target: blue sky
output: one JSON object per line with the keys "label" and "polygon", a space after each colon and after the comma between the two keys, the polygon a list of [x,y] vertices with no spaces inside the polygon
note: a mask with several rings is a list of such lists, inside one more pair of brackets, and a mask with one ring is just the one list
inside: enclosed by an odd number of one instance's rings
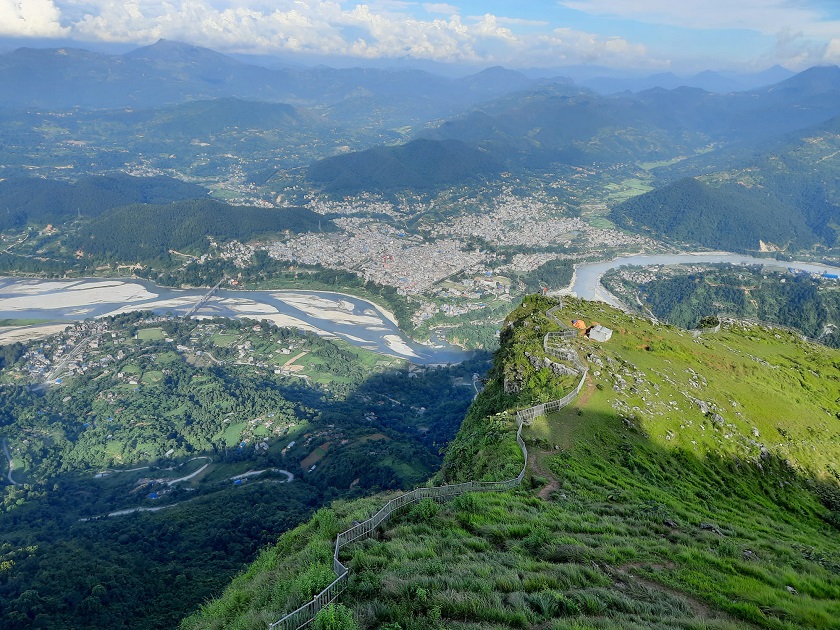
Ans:
{"label": "blue sky", "polygon": [[814,0],[491,0],[450,0],[444,3],[407,0],[371,0],[367,2],[327,0],[0,0],[0,37],[86,44],[146,45],[161,38],[181,40],[227,52],[332,58],[341,57],[376,60],[408,57],[445,63],[518,67],[555,67],[584,64],[657,72],[691,72],[705,69],[760,70],[778,63],[796,71],[814,64],[840,63],[840,1]]}

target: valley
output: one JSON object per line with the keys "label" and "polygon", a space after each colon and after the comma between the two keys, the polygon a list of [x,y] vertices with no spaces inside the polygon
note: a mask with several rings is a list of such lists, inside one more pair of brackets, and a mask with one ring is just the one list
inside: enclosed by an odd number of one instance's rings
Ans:
{"label": "valley", "polygon": [[[673,74],[622,81],[596,77],[576,82],[554,70],[493,68],[449,77],[410,67],[339,67],[246,61],[191,44],[164,40],[115,54],[62,47],[0,50],[0,55],[0,236],[0,427],[5,477],[0,515],[0,628],[265,628],[321,592],[347,566],[346,590],[312,625],[320,630],[546,628],[834,628],[840,615],[838,338],[840,70],[831,64],[730,79],[701,73],[682,86]],[[516,479],[522,482],[500,493],[466,492],[449,501],[418,500],[363,539],[335,549],[335,537],[411,488]],[[616,93],[592,87],[645,86]],[[711,93],[694,84],[732,86]]]}

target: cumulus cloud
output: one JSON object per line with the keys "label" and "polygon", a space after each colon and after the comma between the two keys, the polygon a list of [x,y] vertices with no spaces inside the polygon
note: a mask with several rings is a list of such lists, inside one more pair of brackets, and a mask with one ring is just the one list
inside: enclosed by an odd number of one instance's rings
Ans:
{"label": "cumulus cloud", "polygon": [[621,37],[602,37],[597,35],[568,28],[556,28],[549,34],[538,35],[535,48],[543,55],[542,63],[549,65],[562,65],[572,63],[596,63],[609,65],[615,67],[636,67],[645,66],[663,69],[669,67],[670,61],[650,59],[645,45],[631,42]]}
{"label": "cumulus cloud", "polygon": [[150,43],[161,38],[186,41],[224,51],[267,53],[298,52],[314,55],[347,55],[365,58],[410,56],[441,61],[520,65],[565,60],[573,61],[618,59],[623,64],[649,65],[645,48],[620,39],[603,38],[593,34],[548,29],[545,22],[491,14],[462,18],[457,6],[446,3],[426,3],[403,0],[370,0],[360,4],[334,0],[0,0],[0,25],[14,35],[64,36],[87,41]]}
{"label": "cumulus cloud", "polygon": [[65,35],[67,31],[61,24],[61,13],[52,0],[0,0],[0,35],[20,37],[57,37]]}

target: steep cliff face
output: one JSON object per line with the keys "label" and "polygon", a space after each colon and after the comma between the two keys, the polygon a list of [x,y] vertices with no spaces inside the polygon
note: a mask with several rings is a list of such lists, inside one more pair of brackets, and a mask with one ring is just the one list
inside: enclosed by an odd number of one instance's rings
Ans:
{"label": "steep cliff face", "polygon": [[[547,353],[545,334],[560,332],[573,318],[596,322],[615,331],[604,344],[580,335],[564,341],[565,348],[582,358],[589,371],[580,394],[565,408],[534,419],[523,433],[529,452],[529,472],[519,489],[501,493],[471,493],[442,504],[424,501],[388,522],[377,536],[343,548],[340,560],[352,570],[348,587],[338,600],[355,619],[339,627],[380,628],[650,628],[699,627],[832,628],[840,616],[840,492],[837,484],[840,354],[779,330],[737,324],[701,336],[627,315],[600,304],[571,300],[547,313],[557,302],[537,297],[526,299],[507,319],[487,386],[474,402],[435,482],[506,479],[519,473],[523,456],[515,441],[516,410],[557,399],[576,385],[572,374],[560,374],[543,360],[564,364],[556,351]],[[336,505],[282,538],[219,598],[182,624],[184,628],[261,628],[307,600],[332,580],[333,540],[339,531],[372,515],[390,496]]]}

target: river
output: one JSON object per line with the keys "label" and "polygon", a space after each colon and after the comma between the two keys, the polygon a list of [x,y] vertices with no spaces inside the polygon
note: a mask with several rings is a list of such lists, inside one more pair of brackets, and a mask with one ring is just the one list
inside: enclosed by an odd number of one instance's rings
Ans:
{"label": "river", "polygon": [[[194,315],[200,317],[244,317],[270,321],[281,326],[292,326],[327,336],[342,338],[354,345],[389,355],[404,358],[418,364],[440,364],[461,362],[473,354],[437,340],[434,346],[420,344],[408,338],[398,327],[393,315],[369,301],[353,296],[334,292],[279,290],[245,291],[218,289]],[[135,279],[105,279],[49,280],[0,277],[0,319],[59,321],[76,321],[140,310],[148,310],[160,314],[186,315],[207,294],[207,289],[175,289],[160,287],[150,281]]]}
{"label": "river", "polygon": [[575,269],[575,276],[569,292],[578,297],[590,300],[599,300],[622,309],[620,302],[601,284],[601,277],[608,271],[623,266],[641,266],[712,263],[729,263],[735,265],[761,265],[786,269],[791,268],[811,273],[822,273],[826,272],[840,274],[840,268],[820,264],[801,262],[785,262],[767,258],[758,258],[750,256],[723,252],[700,252],[696,253],[651,255],[635,255],[616,258],[610,261],[578,265]]}
{"label": "river", "polygon": [[[448,344],[437,336],[434,345],[419,344],[402,333],[392,315],[380,307],[364,299],[335,292],[278,290],[246,291],[218,289],[195,314],[200,317],[245,317],[270,321],[282,326],[294,326],[324,335],[342,338],[355,345],[422,364],[458,363],[472,354]],[[163,288],[150,281],[135,279],[100,279],[56,280],[0,278],[0,319],[33,319],[49,321],[75,321],[139,310],[186,315],[205,295],[207,290]],[[840,268],[805,262],[781,262],[776,260],[722,252],[655,255],[637,255],[621,257],[609,261],[576,265],[574,282],[568,292],[586,299],[603,301],[619,308],[622,304],[599,282],[605,272],[625,265],[641,266],[704,263],[754,264],[784,268],[792,268],[813,273],[840,273]]]}

